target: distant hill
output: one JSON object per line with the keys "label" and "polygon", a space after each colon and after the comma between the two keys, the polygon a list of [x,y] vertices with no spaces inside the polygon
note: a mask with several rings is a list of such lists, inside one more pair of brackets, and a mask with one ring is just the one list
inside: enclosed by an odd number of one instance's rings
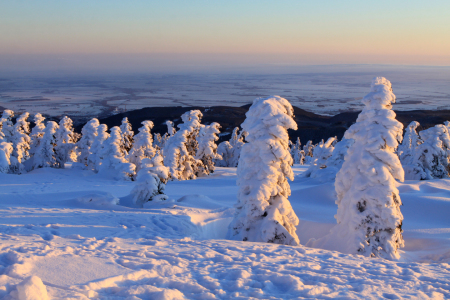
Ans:
{"label": "distant hill", "polygon": [[[203,113],[202,124],[209,124],[213,122],[218,122],[222,127],[221,132],[230,134],[235,127],[240,126],[245,119],[245,113],[249,110],[250,104],[240,107],[221,106],[205,107],[196,106],[192,107],[150,107],[126,112],[100,119],[100,122],[106,124],[110,128],[114,126],[120,126],[121,120],[127,116],[136,134],[143,120],[150,120],[154,122],[155,126],[152,132],[163,134],[168,131],[164,121],[170,120],[177,124],[181,122],[180,116],[185,112],[190,110],[197,109]],[[295,118],[298,125],[298,131],[289,130],[290,138],[294,141],[299,136],[303,144],[308,140],[312,140],[316,143],[331,136],[337,136],[340,140],[347,128],[356,121],[359,112],[347,112],[332,116],[323,116],[308,112],[298,107],[294,107]],[[441,124],[445,121],[450,120],[450,110],[432,111],[416,110],[414,111],[396,111],[397,118],[405,127],[412,121],[418,121],[421,125],[420,130],[428,128],[437,124]],[[221,134],[221,140],[225,140],[229,139],[229,135]],[[76,131],[80,132],[83,125],[78,125]]]}

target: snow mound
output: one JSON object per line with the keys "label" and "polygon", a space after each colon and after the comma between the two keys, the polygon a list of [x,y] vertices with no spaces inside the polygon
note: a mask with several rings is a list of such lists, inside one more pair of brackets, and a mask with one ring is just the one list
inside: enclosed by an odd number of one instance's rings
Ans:
{"label": "snow mound", "polygon": [[216,201],[204,195],[195,194],[193,195],[187,195],[182,197],[177,200],[176,199],[177,204],[181,206],[195,208],[210,209],[214,209],[223,207],[223,204]]}
{"label": "snow mound", "polygon": [[120,200],[120,199],[107,192],[97,192],[95,193],[90,193],[77,198],[76,199],[77,202],[85,204],[97,206],[118,205]]}
{"label": "snow mound", "polygon": [[39,277],[35,276],[31,276],[22,281],[21,283],[16,286],[17,292],[18,300],[49,300],[46,288],[42,281]]}

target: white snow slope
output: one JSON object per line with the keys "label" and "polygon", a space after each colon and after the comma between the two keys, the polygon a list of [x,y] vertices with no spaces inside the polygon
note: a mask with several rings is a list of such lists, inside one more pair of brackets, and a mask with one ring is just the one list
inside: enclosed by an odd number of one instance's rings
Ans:
{"label": "white snow slope", "polygon": [[[166,192],[170,201],[146,204],[144,209],[135,207],[129,194],[135,183],[118,181],[84,170],[44,168],[22,175],[0,174],[0,298],[7,299],[267,299],[329,298],[362,299],[450,299],[450,179],[406,182],[398,185],[403,203],[405,247],[400,261],[373,259],[323,249],[223,240],[232,217],[237,192],[235,168],[217,168],[215,173],[206,178],[167,183]],[[301,244],[305,245],[309,239],[322,237],[335,225],[334,182],[322,183],[315,179],[298,177],[291,183],[292,195],[289,199],[300,221],[297,231]],[[297,176],[309,166],[294,166]]]}

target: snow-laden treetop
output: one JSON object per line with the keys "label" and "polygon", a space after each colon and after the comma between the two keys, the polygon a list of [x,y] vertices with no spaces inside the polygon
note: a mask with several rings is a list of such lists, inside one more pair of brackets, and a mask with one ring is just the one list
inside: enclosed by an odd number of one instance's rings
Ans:
{"label": "snow-laden treetop", "polygon": [[289,137],[286,129],[292,129],[297,130],[297,125],[293,118],[294,117],[292,105],[285,99],[279,96],[272,96],[268,98],[258,98],[254,100],[252,107],[253,108],[246,113],[246,119],[242,125],[242,128],[249,134],[245,139],[249,142],[262,138],[267,135],[271,135],[283,141],[288,141]]}
{"label": "snow-laden treetop", "polygon": [[383,77],[376,77],[372,80],[371,87],[371,91],[362,99],[362,103],[366,105],[366,109],[392,109],[392,103],[395,103],[396,97],[392,90],[392,86],[390,81]]}

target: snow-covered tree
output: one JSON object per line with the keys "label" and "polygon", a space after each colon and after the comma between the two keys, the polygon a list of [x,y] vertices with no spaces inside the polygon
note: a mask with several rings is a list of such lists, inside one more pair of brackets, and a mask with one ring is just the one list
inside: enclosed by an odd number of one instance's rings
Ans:
{"label": "snow-covered tree", "polygon": [[10,171],[10,163],[11,165],[10,159],[13,149],[12,143],[2,142],[0,142],[0,173],[9,173]]}
{"label": "snow-covered tree", "polygon": [[56,132],[58,128],[58,124],[53,121],[49,121],[44,131],[44,134],[40,142],[39,146],[36,150],[33,161],[33,167],[34,169],[46,167],[56,167],[57,165],[55,149],[56,145]]}
{"label": "snow-covered tree", "polygon": [[100,124],[98,119],[94,118],[86,123],[81,130],[82,136],[77,143],[77,152],[78,150],[77,162],[81,164],[82,166],[87,167],[88,165],[88,158],[92,153],[91,148],[97,136],[97,129]]}
{"label": "snow-covered tree", "polygon": [[161,150],[163,147],[162,141],[163,141],[160,133],[154,133],[153,136],[153,147],[157,150]]}
{"label": "snow-covered tree", "polygon": [[426,180],[436,178],[448,178],[450,166],[449,164],[448,157],[450,145],[450,138],[448,130],[446,126],[440,124],[425,130],[420,131],[420,140],[424,142],[420,144],[415,148],[414,147],[412,155],[407,161],[405,157],[405,178],[411,180]]}
{"label": "snow-covered tree", "polygon": [[152,121],[144,121],[140,123],[144,125],[138,129],[139,133],[134,137],[134,143],[128,154],[127,158],[131,164],[132,163],[136,165],[136,172],[139,172],[141,163],[142,160],[146,158],[151,158],[155,156],[157,150],[153,146],[152,136],[151,131],[154,125]]}
{"label": "snow-covered tree", "polygon": [[398,259],[400,255],[398,249],[404,245],[402,234],[402,226],[403,216],[400,210],[401,202],[395,179],[403,181],[404,173],[398,157],[394,152],[402,138],[403,125],[395,119],[395,114],[392,110],[392,103],[395,103],[395,96],[392,91],[391,84],[388,80],[382,77],[377,77],[372,81],[371,90],[362,100],[365,105],[356,122],[346,132],[344,137],[348,139],[354,139],[354,143],[349,149],[341,169],[336,176],[335,185],[338,209],[336,217],[338,224],[331,231],[328,237],[334,237],[329,242],[338,247],[340,251],[374,257]]}
{"label": "snow-covered tree", "polygon": [[310,140],[309,140],[306,145],[303,146],[303,150],[305,154],[305,163],[310,163],[312,160],[313,156],[313,152],[315,147],[312,141]]}
{"label": "snow-covered tree", "polygon": [[27,120],[29,116],[29,112],[25,112],[18,117],[13,127],[13,134],[10,139],[13,144],[13,148],[14,148],[12,156],[16,158],[18,163],[21,164],[26,160],[30,158],[29,152],[31,140],[29,136],[30,130],[29,124],[30,124]]}
{"label": "snow-covered tree", "polygon": [[167,129],[168,127],[168,132],[167,132],[169,137],[173,136],[176,132],[176,130],[174,126],[174,123],[172,121],[168,120],[167,122],[166,120]]}
{"label": "snow-covered tree", "polygon": [[239,127],[236,127],[233,131],[233,133],[230,140],[222,142],[218,145],[217,152],[222,158],[221,160],[216,160],[216,166],[223,167],[237,167],[239,161],[240,153],[243,145],[245,144],[244,139],[247,134],[243,129],[239,134]]}
{"label": "snow-covered tree", "polygon": [[291,148],[290,149],[291,156],[293,157],[293,163],[302,165],[304,164],[305,156],[305,152],[302,150],[301,145],[300,138],[298,137],[295,144],[292,144]]}
{"label": "snow-covered tree", "polygon": [[121,140],[121,132],[119,127],[116,126],[110,129],[110,136],[102,143],[101,156],[101,164],[99,169],[99,173],[110,174],[112,170],[117,172],[116,178],[119,179],[131,180],[135,173],[136,166],[133,164],[128,162],[125,157],[126,152],[122,145]]}
{"label": "snow-covered tree", "polygon": [[35,125],[32,129],[30,135],[31,140],[30,151],[30,156],[33,156],[36,150],[39,146],[41,140],[44,134],[45,127],[44,123],[43,123],[45,119],[40,113],[36,113],[33,120],[35,124]]}
{"label": "snow-covered tree", "polygon": [[145,158],[140,162],[140,169],[137,175],[137,181],[135,186],[131,192],[133,196],[133,200],[136,204],[141,205],[146,202],[151,201],[158,201],[167,200],[168,197],[164,194],[165,184],[169,178],[169,169],[163,166],[163,159],[161,155],[157,155],[152,158],[153,159]]}
{"label": "snow-covered tree", "polygon": [[108,135],[107,130],[108,128],[106,124],[100,124],[97,128],[97,132],[96,130],[97,135],[94,140],[90,148],[90,154],[88,155],[87,164],[88,169],[92,169],[98,172],[100,168],[100,166],[102,162],[103,157],[102,155],[104,151],[103,150],[104,143],[109,137],[109,133]]}
{"label": "snow-covered tree", "polygon": [[331,157],[334,150],[333,144],[336,139],[335,137],[331,137],[325,142],[322,141],[319,145],[314,148],[312,162],[311,160],[310,167],[301,175],[304,177],[311,177],[312,174],[317,172],[318,170],[326,168],[326,164],[327,160]]}
{"label": "snow-covered tree", "polygon": [[273,96],[268,98],[258,98],[254,100],[252,105],[246,115],[246,119],[242,125],[243,129],[249,133],[246,139],[248,143],[243,146],[240,157],[237,172],[238,177],[237,182],[239,189],[235,216],[229,227],[227,237],[234,240],[275,243],[279,244],[298,245],[299,240],[295,231],[299,221],[288,200],[291,192],[287,179],[293,180],[293,173],[291,168],[292,160],[288,147],[289,138],[287,130],[292,129],[297,130],[297,125],[293,118],[293,108],[287,100],[278,96]]}
{"label": "snow-covered tree", "polygon": [[200,122],[203,114],[198,110],[192,110],[185,113],[181,117],[183,123],[178,125],[179,130],[172,136],[168,139],[164,148],[164,160],[166,165],[170,170],[171,178],[179,180],[187,180],[196,178],[202,166],[201,160],[194,159],[198,148],[198,144],[196,140],[201,126]]}
{"label": "snow-covered tree", "polygon": [[422,141],[417,133],[417,128],[420,124],[416,121],[412,121],[408,126],[405,131],[402,143],[398,147],[397,152],[401,161],[402,165],[406,165],[411,164],[411,160],[414,153],[418,145],[422,143]]}
{"label": "snow-covered tree", "polygon": [[126,116],[124,119],[123,117],[122,123],[120,127],[120,129],[122,133],[122,138],[121,142],[127,154],[130,150],[133,144],[134,138],[133,140],[134,132],[132,131],[132,127],[127,118]]}
{"label": "snow-covered tree", "polygon": [[73,121],[69,117],[65,116],[59,121],[59,127],[56,132],[56,142],[57,144],[55,150],[57,163],[59,168],[64,168],[64,164],[67,162],[76,162],[77,160],[76,148],[77,136],[74,132],[73,127]]}
{"label": "snow-covered tree", "polygon": [[1,125],[0,136],[0,140],[2,140],[5,142],[12,142],[11,138],[12,138],[14,132],[14,128],[13,124],[12,119],[14,116],[14,112],[11,110],[4,110],[2,116],[0,120]]}
{"label": "snow-covered tree", "polygon": [[215,168],[215,161],[222,158],[217,152],[217,146],[215,142],[220,138],[216,135],[220,133],[220,124],[214,122],[209,125],[202,126],[199,132],[198,141],[198,149],[195,158],[201,160],[203,165],[203,171],[204,175],[208,175],[214,172]]}

